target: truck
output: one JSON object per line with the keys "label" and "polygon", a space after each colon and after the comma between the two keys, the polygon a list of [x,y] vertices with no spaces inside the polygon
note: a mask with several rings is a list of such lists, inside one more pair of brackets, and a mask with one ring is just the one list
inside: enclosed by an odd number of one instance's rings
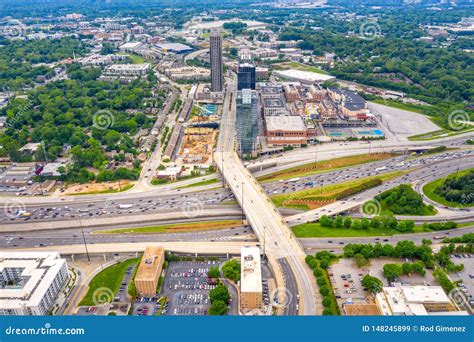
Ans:
{"label": "truck", "polygon": [[313,186],[314,183],[311,181],[306,182],[304,185],[307,186]]}
{"label": "truck", "polygon": [[289,179],[289,182],[296,182],[300,180],[300,179],[298,176],[297,178],[293,178]]}
{"label": "truck", "polygon": [[376,172],[383,171],[387,169],[387,167],[383,166],[385,167],[380,167],[375,169]]}
{"label": "truck", "polygon": [[121,204],[117,207],[120,209],[129,209],[133,207],[133,205],[131,204]]}

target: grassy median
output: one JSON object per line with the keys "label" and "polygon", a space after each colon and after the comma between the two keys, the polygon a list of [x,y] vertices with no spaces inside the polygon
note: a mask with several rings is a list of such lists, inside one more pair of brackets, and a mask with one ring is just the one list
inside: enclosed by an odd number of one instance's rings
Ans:
{"label": "grassy median", "polygon": [[[297,208],[303,210],[309,210],[310,206],[301,201],[326,203],[327,204],[336,200],[343,192],[368,184],[372,181],[378,179],[382,181],[387,181],[400,176],[405,173],[409,172],[409,170],[404,171],[397,171],[384,174],[349,181],[341,183],[328,185],[321,187],[315,187],[295,192],[273,195],[271,197],[276,206],[288,208]],[[371,187],[367,187],[368,190]]]}
{"label": "grassy median", "polygon": [[240,226],[242,225],[242,220],[222,220],[218,221],[195,222],[161,225],[141,227],[129,228],[123,228],[107,230],[99,230],[92,232],[95,234],[131,234],[174,233],[187,232],[211,230],[224,229]]}
{"label": "grassy median", "polygon": [[271,182],[281,180],[290,179],[296,177],[303,177],[344,168],[367,163],[375,162],[388,159],[394,157],[394,154],[384,153],[376,153],[372,154],[364,154],[319,161],[293,167],[256,178],[260,182]]}

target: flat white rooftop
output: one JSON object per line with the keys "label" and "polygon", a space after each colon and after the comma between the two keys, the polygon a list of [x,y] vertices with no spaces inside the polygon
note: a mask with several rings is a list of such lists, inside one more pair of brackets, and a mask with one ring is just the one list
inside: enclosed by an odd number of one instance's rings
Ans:
{"label": "flat white rooftop", "polygon": [[248,292],[253,293],[258,292],[262,292],[262,278],[261,273],[260,250],[258,247],[248,247],[244,246],[241,250],[241,292]]}
{"label": "flat white rooftop", "polygon": [[289,69],[285,70],[277,70],[273,72],[277,76],[292,80],[296,80],[300,81],[304,83],[314,83],[314,82],[330,80],[335,78],[334,76],[323,74],[313,72],[294,69]]}
{"label": "flat white rooftop", "polygon": [[38,306],[63,266],[67,261],[60,258],[59,252],[0,252],[0,273],[12,271],[8,269],[15,269],[19,271],[19,275],[23,279],[23,283],[16,286],[11,286],[0,288],[0,308],[5,309],[11,309],[20,308],[24,306]]}
{"label": "flat white rooftop", "polygon": [[303,119],[298,115],[276,115],[274,116],[265,116],[265,120],[267,131],[306,131],[307,128],[305,124]]}

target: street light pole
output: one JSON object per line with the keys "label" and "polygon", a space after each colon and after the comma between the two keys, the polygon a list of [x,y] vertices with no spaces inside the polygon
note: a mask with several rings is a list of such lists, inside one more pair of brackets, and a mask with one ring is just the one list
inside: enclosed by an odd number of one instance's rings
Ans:
{"label": "street light pole", "polygon": [[81,217],[80,219],[80,215],[79,218],[80,226],[81,230],[83,239],[83,241],[85,248],[88,261],[89,262],[91,261],[88,249],[87,244],[83,227]]}
{"label": "street light pole", "polygon": [[244,181],[242,181],[242,208],[242,221],[244,224],[245,219],[244,204]]}

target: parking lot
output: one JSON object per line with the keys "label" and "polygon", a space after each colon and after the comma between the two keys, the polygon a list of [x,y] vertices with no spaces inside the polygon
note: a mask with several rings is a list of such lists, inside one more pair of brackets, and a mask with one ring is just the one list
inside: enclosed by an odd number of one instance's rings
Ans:
{"label": "parking lot", "polygon": [[470,254],[452,254],[451,257],[452,261],[457,264],[464,264],[464,270],[460,272],[450,275],[454,281],[460,281],[460,289],[465,293],[471,307],[472,309],[474,306],[474,255]]}
{"label": "parking lot", "polygon": [[[340,259],[337,263],[332,265],[328,270],[331,283],[334,289],[335,296],[340,304],[350,301],[354,303],[364,303],[369,293],[365,291],[362,285],[362,280],[365,275],[370,274],[382,280],[385,286],[389,285],[383,274],[383,265],[390,263],[402,263],[406,260],[382,258],[384,259],[371,259],[369,265],[359,269],[353,259]],[[402,275],[398,281],[403,285],[438,285],[434,278],[430,270],[427,269],[424,277],[417,274]]]}
{"label": "parking lot", "polygon": [[138,266],[134,264],[134,265],[129,266],[126,270],[125,274],[119,289],[114,299],[115,302],[128,302],[128,286],[133,275],[135,267]]}
{"label": "parking lot", "polygon": [[350,297],[353,302],[365,302],[367,294],[363,289],[361,282],[364,275],[368,272],[362,269],[358,269],[352,259],[340,259],[338,263],[331,266],[328,270],[328,274],[336,297],[340,303],[345,303]]}
{"label": "parking lot", "polygon": [[158,310],[163,311],[167,308],[169,304],[164,308],[160,307],[163,305],[159,303],[160,296],[155,296],[153,297],[143,297],[137,298],[133,304],[133,315],[144,316],[152,316],[156,314]]}
{"label": "parking lot", "polygon": [[169,302],[169,306],[161,313],[164,315],[186,315],[184,316],[206,315],[210,306],[209,293],[215,286],[208,277],[208,272],[211,267],[221,267],[221,261],[186,261],[184,262],[170,262],[167,269],[164,283],[160,295],[165,296]]}

